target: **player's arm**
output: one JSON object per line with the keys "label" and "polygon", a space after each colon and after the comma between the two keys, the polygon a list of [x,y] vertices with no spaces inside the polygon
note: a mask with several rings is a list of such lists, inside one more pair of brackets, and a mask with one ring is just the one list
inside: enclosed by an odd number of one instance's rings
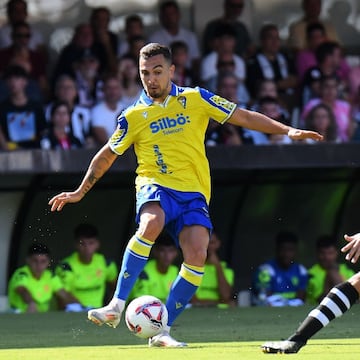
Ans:
{"label": "player's arm", "polygon": [[360,233],[358,233],[352,236],[344,235],[344,239],[348,242],[341,250],[345,254],[347,251],[346,260],[351,261],[351,263],[355,263],[358,261],[360,254]]}
{"label": "player's arm", "polygon": [[49,205],[51,205],[51,211],[59,211],[68,203],[75,203],[81,200],[85,195],[95,184],[104,174],[111,166],[117,157],[118,155],[113,152],[108,144],[105,144],[97,153],[93,158],[83,179],[79,187],[75,191],[71,192],[63,192],[55,196],[49,201]]}
{"label": "player's arm", "polygon": [[316,132],[304,130],[293,128],[282,123],[272,119],[267,116],[257,112],[246,110],[247,109],[236,108],[236,109],[227,122],[235,125],[258,131],[269,134],[278,134],[285,135],[289,136],[292,140],[297,140],[310,139],[319,141],[323,139],[323,136]]}
{"label": "player's arm", "polygon": [[23,286],[18,286],[15,290],[20,296],[25,303],[27,304],[27,312],[31,313],[39,311],[37,309],[36,303],[33,298],[31,294],[27,288]]}

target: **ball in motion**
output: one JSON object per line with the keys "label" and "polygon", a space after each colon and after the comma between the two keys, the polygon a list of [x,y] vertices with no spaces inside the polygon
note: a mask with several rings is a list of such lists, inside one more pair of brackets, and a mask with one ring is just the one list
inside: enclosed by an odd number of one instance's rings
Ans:
{"label": "ball in motion", "polygon": [[132,300],[127,307],[125,314],[125,319],[127,326],[132,333],[138,337],[143,338],[150,338],[160,333],[167,324],[168,318],[168,313],[164,304],[156,297],[148,295],[144,295]]}

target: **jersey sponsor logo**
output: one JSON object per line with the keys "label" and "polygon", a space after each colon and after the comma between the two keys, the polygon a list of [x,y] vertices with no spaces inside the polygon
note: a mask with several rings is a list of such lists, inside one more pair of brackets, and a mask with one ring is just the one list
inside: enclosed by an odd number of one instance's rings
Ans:
{"label": "jersey sponsor logo", "polygon": [[156,164],[159,168],[160,173],[166,174],[170,174],[171,172],[168,171],[168,169],[167,165],[164,160],[163,156],[158,145],[154,145],[153,148],[156,158]]}
{"label": "jersey sponsor logo", "polygon": [[234,106],[236,106],[235,104],[229,101],[228,100],[217,95],[212,95],[209,100],[217,106],[229,112],[233,110]]}
{"label": "jersey sponsor logo", "polygon": [[164,135],[173,134],[171,133],[179,132],[184,130],[184,126],[188,123],[190,123],[190,119],[189,116],[186,116],[181,113],[182,114],[176,114],[176,118],[171,118],[167,117],[156,120],[158,121],[151,122],[150,127],[152,133],[155,134],[159,132],[159,131],[163,131]]}

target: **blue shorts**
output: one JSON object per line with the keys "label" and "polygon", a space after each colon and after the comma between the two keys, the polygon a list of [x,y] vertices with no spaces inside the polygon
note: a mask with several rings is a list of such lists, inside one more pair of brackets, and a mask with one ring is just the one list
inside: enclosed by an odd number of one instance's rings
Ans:
{"label": "blue shorts", "polygon": [[140,212],[143,205],[149,202],[159,202],[165,213],[165,228],[179,246],[179,241],[178,236],[184,226],[201,225],[209,229],[210,233],[213,228],[209,213],[209,209],[204,196],[200,193],[196,192],[185,192],[173,190],[159,185],[144,185],[136,195],[136,222],[139,223],[140,219]]}

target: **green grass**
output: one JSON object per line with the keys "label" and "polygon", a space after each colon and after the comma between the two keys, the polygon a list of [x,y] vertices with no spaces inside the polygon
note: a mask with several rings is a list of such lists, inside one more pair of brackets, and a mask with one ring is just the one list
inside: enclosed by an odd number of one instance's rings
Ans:
{"label": "green grass", "polygon": [[[299,308],[239,308],[226,310],[212,309],[189,309],[179,318],[172,331],[173,337],[189,343],[189,347],[184,349],[166,349],[148,348],[145,341],[132,335],[123,323],[116,329],[96,326],[87,321],[85,313],[65,313],[55,312],[44,314],[0,314],[0,359],[16,360],[67,359],[85,360],[92,359],[122,359],[171,360],[175,359],[200,360],[264,359],[279,355],[261,354],[260,345],[267,340],[278,340],[286,337],[293,331],[310,310],[309,306]],[[360,305],[356,305],[340,319],[335,320],[319,333],[296,355],[286,355],[297,359],[336,360],[358,360],[360,356]]]}

